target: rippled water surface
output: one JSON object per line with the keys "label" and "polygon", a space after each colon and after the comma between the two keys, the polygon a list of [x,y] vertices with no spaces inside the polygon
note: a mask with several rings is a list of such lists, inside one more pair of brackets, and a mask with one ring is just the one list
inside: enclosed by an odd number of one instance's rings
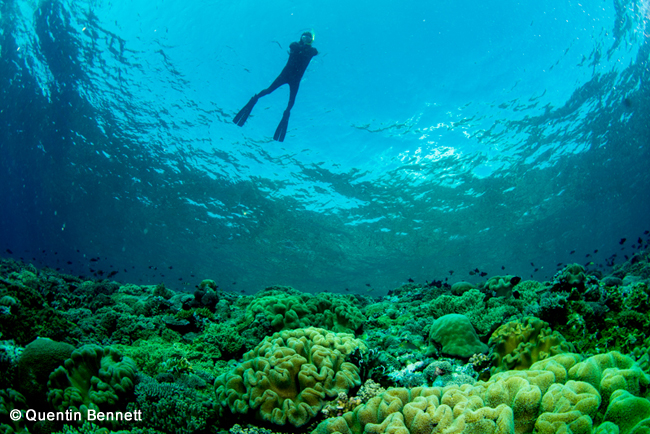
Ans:
{"label": "rippled water surface", "polygon": [[[291,285],[303,291],[382,293],[408,280],[480,281],[482,273],[550,279],[560,263],[577,262],[605,270],[645,243],[650,225],[649,127],[650,121],[648,1],[575,2],[550,0],[538,2],[370,2],[216,1],[194,2],[164,1],[4,0],[0,7],[0,182],[2,254],[71,272],[138,283],[164,283],[179,290],[209,276],[223,288],[253,292],[272,284]],[[286,63],[288,46],[305,30],[314,30],[318,52],[303,79],[284,143],[273,142],[272,136],[289,96],[286,86],[261,100],[243,129],[231,123],[234,116],[253,94],[268,86]]]}

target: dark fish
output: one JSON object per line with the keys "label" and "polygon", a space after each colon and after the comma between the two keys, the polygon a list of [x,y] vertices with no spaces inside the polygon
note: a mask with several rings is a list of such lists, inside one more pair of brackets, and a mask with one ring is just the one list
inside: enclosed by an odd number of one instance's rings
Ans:
{"label": "dark fish", "polygon": [[559,263],[555,266],[557,267],[561,267],[562,265],[562,263]]}
{"label": "dark fish", "polygon": [[572,252],[571,250],[569,254],[571,255],[575,253],[575,250],[572,250]]}
{"label": "dark fish", "polygon": [[650,233],[650,231],[649,230],[645,230],[644,233],[645,235],[646,233],[646,235]]}
{"label": "dark fish", "polygon": [[641,237],[639,237],[637,241],[638,244],[641,245],[643,244],[643,241]]}
{"label": "dark fish", "polygon": [[369,287],[372,286],[368,283],[366,283],[365,286]]}
{"label": "dark fish", "polygon": [[535,272],[539,271],[539,268],[535,268],[534,271]]}
{"label": "dark fish", "polygon": [[[415,281],[411,278],[409,278],[408,281],[409,283],[413,283]],[[348,290],[347,287],[346,290]]]}
{"label": "dark fish", "polygon": [[586,254],[585,258],[586,257],[590,257],[591,255],[590,254]]}
{"label": "dark fish", "polygon": [[453,275],[454,271],[453,270],[449,270],[449,274],[452,275]]}
{"label": "dark fish", "polygon": [[104,273],[104,271],[100,270],[98,270],[97,272],[101,277]]}
{"label": "dark fish", "polygon": [[470,272],[469,270],[469,275],[473,275],[472,276],[476,274],[476,272],[472,270]]}
{"label": "dark fish", "polygon": [[534,263],[532,262],[530,263],[532,267],[534,267]]}
{"label": "dark fish", "polygon": [[487,272],[481,272],[480,275],[481,277],[485,277],[487,274]]}
{"label": "dark fish", "polygon": [[513,285],[517,285],[521,280],[521,277],[517,276],[515,276],[510,279],[510,283]]}
{"label": "dark fish", "polygon": [[246,292],[243,290],[240,291],[242,294]]}
{"label": "dark fish", "polygon": [[596,250],[594,250],[593,254],[594,252],[594,254],[598,253],[598,252],[597,248]]}
{"label": "dark fish", "polygon": [[9,254],[13,254],[13,253],[10,249],[6,249],[6,252]]}
{"label": "dark fish", "polygon": [[90,258],[90,262],[97,262],[99,258]]}
{"label": "dark fish", "polygon": [[110,278],[114,276],[119,272],[117,271],[111,271],[107,276],[107,278]]}
{"label": "dark fish", "polygon": [[237,283],[236,281],[231,284],[235,285],[237,284]]}
{"label": "dark fish", "polygon": [[477,268],[474,269],[475,273],[479,273],[481,271]]}
{"label": "dark fish", "polygon": [[67,264],[70,265],[73,263],[71,261],[67,261]]}
{"label": "dark fish", "polygon": [[344,288],[346,289],[344,290],[349,292],[349,288]]}
{"label": "dark fish", "polygon": [[182,278],[182,277],[177,279],[180,281],[184,280]]}
{"label": "dark fish", "polygon": [[167,268],[172,269],[173,269],[173,266],[170,266]]}
{"label": "dark fish", "polygon": [[627,238],[621,238],[621,240],[619,242],[620,245],[623,245],[625,243],[626,239]]}
{"label": "dark fish", "polygon": [[504,270],[505,270],[505,266],[501,266],[501,269]]}

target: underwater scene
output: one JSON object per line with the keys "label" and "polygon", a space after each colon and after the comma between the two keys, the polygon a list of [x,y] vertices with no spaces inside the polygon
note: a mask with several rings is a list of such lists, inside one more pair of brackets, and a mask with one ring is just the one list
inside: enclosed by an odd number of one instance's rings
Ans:
{"label": "underwater scene", "polygon": [[497,434],[649,434],[650,427],[650,0],[360,1],[356,2],[117,0],[0,0],[0,434],[210,434]]}

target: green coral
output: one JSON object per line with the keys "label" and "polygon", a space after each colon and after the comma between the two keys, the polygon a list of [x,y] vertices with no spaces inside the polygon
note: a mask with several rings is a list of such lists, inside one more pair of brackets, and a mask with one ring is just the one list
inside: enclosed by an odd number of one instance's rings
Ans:
{"label": "green coral", "polygon": [[24,432],[28,430],[25,428],[24,419],[16,420],[12,417],[10,417],[10,412],[13,410],[21,410],[24,417],[24,411],[29,408],[23,395],[12,389],[7,389],[3,390],[0,390],[0,433],[9,434]]}
{"label": "green coral", "polygon": [[244,329],[253,322],[256,316],[261,314],[268,320],[275,331],[312,326],[324,328],[337,332],[353,332],[358,330],[363,324],[365,317],[349,296],[329,294],[321,294],[314,296],[299,293],[291,287],[269,287],[248,305],[246,312],[246,318],[240,329]]}
{"label": "green coral", "polygon": [[47,400],[58,411],[81,411],[84,417],[89,409],[107,411],[124,407],[127,403],[119,400],[133,391],[136,368],[134,361],[123,356],[111,347],[103,348],[97,345],[85,345],[72,353],[70,358],[65,361],[63,365],[54,370],[49,376]]}
{"label": "green coral", "polygon": [[[635,394],[634,381],[635,375],[627,372],[630,361],[617,354],[608,354],[606,358],[589,358],[582,362],[580,355],[567,353],[557,355],[533,364],[529,370],[503,372],[495,375],[487,381],[480,381],[473,385],[437,387],[392,388],[339,417],[326,419],[317,426],[312,434],[363,434],[482,433],[489,434],[534,432],[540,434],[569,433],[592,433],[596,427],[598,433],[643,433],[650,425],[650,405],[648,400]],[[611,377],[623,376],[632,390],[618,389],[611,394],[609,406],[601,395],[604,388],[606,370],[611,370]],[[602,371],[604,366],[613,366]],[[580,381],[580,377],[590,381]]]}
{"label": "green coral", "polygon": [[547,323],[535,317],[528,317],[521,320],[513,321],[499,327],[492,335],[488,343],[489,347],[493,348],[494,366],[491,370],[493,374],[498,372],[510,370],[520,370],[528,368],[534,363],[547,357],[561,353],[573,351],[573,347],[560,333],[552,331]]}
{"label": "green coral", "polygon": [[218,377],[215,383],[217,400],[222,409],[233,414],[252,414],[256,419],[280,425],[290,424],[297,427],[302,426],[319,413],[328,400],[361,384],[358,368],[345,360],[357,347],[365,351],[365,345],[351,334],[335,333],[322,329],[310,327],[310,328],[283,331],[266,338],[255,348],[243,356],[243,361],[231,371]]}
{"label": "green coral", "polygon": [[473,327],[466,316],[458,314],[448,314],[436,320],[433,324],[430,331],[430,340],[439,344],[442,346],[442,353],[447,355],[468,358],[477,353],[485,353],[489,350],[485,344],[481,342]]}

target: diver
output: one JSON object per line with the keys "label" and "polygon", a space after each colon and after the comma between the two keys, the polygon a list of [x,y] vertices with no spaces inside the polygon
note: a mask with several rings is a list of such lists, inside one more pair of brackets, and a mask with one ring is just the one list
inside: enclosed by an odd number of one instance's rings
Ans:
{"label": "diver", "polygon": [[294,105],[300,82],[311,60],[319,52],[312,45],[314,38],[311,32],[304,32],[301,36],[300,41],[291,43],[290,46],[289,58],[285,66],[279,75],[268,88],[253,96],[250,100],[239,112],[235,117],[233,122],[240,126],[243,126],[253,109],[259,98],[271,93],[284,84],[288,84],[290,89],[290,93],[288,105],[284,112],[283,116],[274,134],[274,140],[283,142],[286,134],[291,109]]}

